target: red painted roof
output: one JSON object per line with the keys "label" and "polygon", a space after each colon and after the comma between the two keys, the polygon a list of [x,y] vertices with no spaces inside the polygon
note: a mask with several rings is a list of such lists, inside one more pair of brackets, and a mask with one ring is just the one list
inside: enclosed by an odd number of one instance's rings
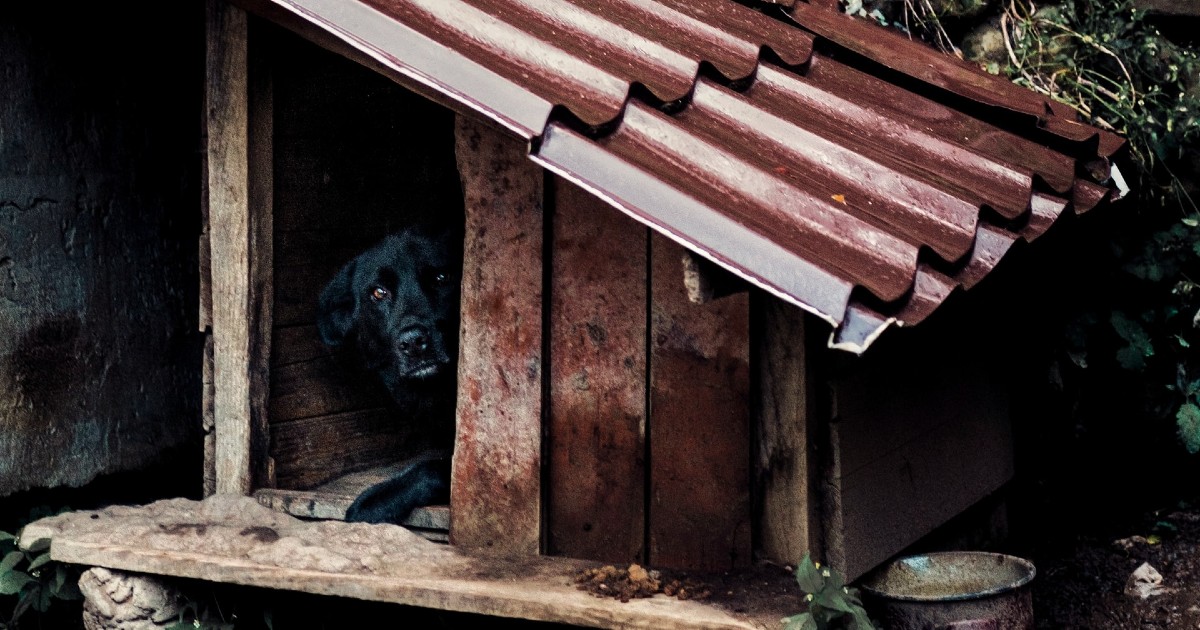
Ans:
{"label": "red painted roof", "polygon": [[243,0],[242,4],[444,102],[478,111],[529,141],[533,160],[773,294],[815,313],[836,327],[830,344],[860,353],[887,325],[919,323],[957,287],[969,288],[991,269],[1015,241],[1037,238],[1068,208],[1080,213],[1111,197],[1108,161],[1124,144],[1120,137],[1077,122],[1073,110],[877,26],[798,1],[781,20],[727,0]]}

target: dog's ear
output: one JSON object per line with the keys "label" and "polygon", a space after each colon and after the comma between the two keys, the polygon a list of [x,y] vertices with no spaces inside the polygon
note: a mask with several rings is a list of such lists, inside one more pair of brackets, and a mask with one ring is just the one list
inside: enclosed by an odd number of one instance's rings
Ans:
{"label": "dog's ear", "polygon": [[319,335],[323,343],[333,348],[340,346],[346,339],[353,325],[353,319],[357,305],[353,289],[353,278],[356,262],[352,260],[344,266],[326,286],[319,297],[317,324]]}

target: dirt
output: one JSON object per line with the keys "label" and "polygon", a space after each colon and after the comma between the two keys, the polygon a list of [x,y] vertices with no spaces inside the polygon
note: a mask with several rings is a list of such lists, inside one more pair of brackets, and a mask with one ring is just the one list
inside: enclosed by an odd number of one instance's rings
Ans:
{"label": "dirt", "polygon": [[[1084,533],[1057,543],[1058,552],[1037,560],[1038,575],[1033,584],[1034,607],[1038,629],[1200,629],[1200,506],[1180,503],[1165,509],[1151,511],[1102,533]],[[1131,576],[1146,562],[1162,576],[1157,592],[1144,599],[1137,594],[1125,592]]]}
{"label": "dirt", "polygon": [[649,570],[637,564],[631,564],[627,569],[619,569],[610,565],[584,570],[574,577],[578,588],[598,597],[612,597],[624,602],[634,598],[645,598],[660,593],[683,600],[705,600],[712,596],[712,586],[703,580],[689,577],[685,574],[675,575],[657,570]]}

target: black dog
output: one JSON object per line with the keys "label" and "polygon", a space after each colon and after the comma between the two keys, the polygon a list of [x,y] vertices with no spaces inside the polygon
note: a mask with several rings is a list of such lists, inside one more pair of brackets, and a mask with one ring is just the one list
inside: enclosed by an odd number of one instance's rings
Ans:
{"label": "black dog", "polygon": [[321,293],[318,311],[318,328],[322,341],[332,348],[344,350],[357,365],[375,375],[390,394],[399,416],[414,424],[415,434],[430,453],[388,480],[365,490],[347,510],[346,521],[401,523],[415,507],[449,501],[450,453],[453,443],[459,298],[461,265],[461,242],[451,230],[436,232],[414,226],[391,235],[347,263]]}

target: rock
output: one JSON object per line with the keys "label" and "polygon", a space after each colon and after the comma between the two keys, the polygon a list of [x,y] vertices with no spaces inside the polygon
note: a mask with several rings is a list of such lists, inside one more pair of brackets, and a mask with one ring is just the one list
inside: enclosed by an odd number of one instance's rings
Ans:
{"label": "rock", "polygon": [[184,600],[177,590],[154,578],[102,568],[92,568],[83,573],[79,582],[80,589],[84,596],[83,613],[84,627],[88,630],[157,630],[168,627],[178,621]]}
{"label": "rock", "polygon": [[961,42],[961,47],[965,60],[985,65],[989,63],[1003,64],[1009,61],[1003,33],[997,24],[985,23],[968,33]]}
{"label": "rock", "polygon": [[1163,586],[1163,576],[1152,566],[1148,563],[1143,563],[1129,577],[1124,591],[1127,596],[1140,598],[1144,600],[1154,596],[1170,593],[1175,590]]}

